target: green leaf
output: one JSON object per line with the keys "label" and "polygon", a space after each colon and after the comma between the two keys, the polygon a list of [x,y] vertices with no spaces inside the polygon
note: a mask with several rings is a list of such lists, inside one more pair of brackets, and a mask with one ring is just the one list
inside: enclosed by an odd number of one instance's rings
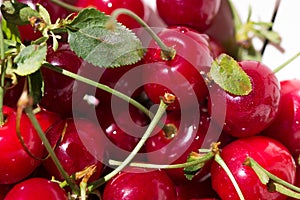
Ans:
{"label": "green leaf", "polygon": [[69,38],[68,39],[71,49],[79,56],[91,64],[101,67],[118,67],[123,65],[127,65],[135,63],[141,59],[145,53],[141,42],[132,31],[117,22],[114,30],[108,30],[106,27],[106,23],[110,18],[110,17],[99,11],[93,8],[89,8],[87,9],[83,9],[74,19],[74,20],[67,25]]}
{"label": "green leaf", "polygon": [[14,61],[17,65],[17,68],[13,71],[17,74],[21,76],[25,76],[31,74],[35,72],[40,68],[42,64],[46,59],[47,48],[46,45],[36,45],[32,44],[22,49],[20,53],[15,57]]}
{"label": "green leaf", "polygon": [[4,19],[2,19],[2,30],[4,34],[6,39],[15,41],[21,43],[20,34],[18,29],[16,25],[15,24],[9,23]]}
{"label": "green leaf", "polygon": [[218,84],[220,87],[226,91],[235,95],[245,95],[249,94],[252,90],[252,85],[249,77],[243,70],[235,60],[231,57],[225,54],[221,54],[220,56],[213,61],[211,68],[209,73],[214,82]]}
{"label": "green leaf", "polygon": [[[188,180],[192,180],[194,176],[198,174],[201,169],[202,169],[205,164],[205,162],[201,162],[195,165],[189,166],[184,168],[184,173],[186,177]],[[187,162],[192,162],[197,160],[202,157],[201,155],[195,152],[191,152],[189,156],[188,157]]]}
{"label": "green leaf", "polygon": [[44,93],[44,86],[42,74],[40,70],[37,70],[37,71],[29,75],[28,78],[29,95],[33,96],[34,104],[38,104],[42,98]]}
{"label": "green leaf", "polygon": [[18,25],[30,24],[28,19],[34,16],[37,17],[39,17],[39,13],[35,10],[30,7],[26,4],[20,3],[15,1],[5,0],[4,0],[1,6],[1,12],[3,16],[8,22],[8,23],[12,23]]}

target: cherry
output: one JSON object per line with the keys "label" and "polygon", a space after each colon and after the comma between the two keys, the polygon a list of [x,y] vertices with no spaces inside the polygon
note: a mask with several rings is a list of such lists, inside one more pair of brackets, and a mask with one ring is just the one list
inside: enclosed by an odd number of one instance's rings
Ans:
{"label": "cherry", "polygon": [[177,97],[174,103],[167,108],[170,110],[179,110],[181,105],[183,109],[193,106],[204,100],[208,93],[206,85],[200,72],[206,70],[209,65],[210,67],[212,60],[212,56],[208,44],[206,35],[201,34],[189,28],[181,26],[176,27],[172,27],[164,29],[157,34],[167,46],[172,47],[176,50],[176,54],[174,58],[169,60],[164,60],[161,56],[161,50],[153,39],[148,46],[148,50],[144,58],[145,62],[144,72],[143,75],[145,84],[144,89],[147,95],[154,103],[158,104],[162,95],[166,92],[172,93]]}
{"label": "cherry", "polygon": [[42,178],[32,178],[23,181],[15,185],[8,193],[4,199],[5,200],[37,200],[43,199],[46,200],[68,200],[68,196],[66,192],[56,183],[46,179]]}
{"label": "cherry", "polygon": [[175,186],[169,178],[164,171],[156,170],[158,171],[147,171],[141,168],[138,168],[131,171],[126,172],[122,172],[117,175],[106,184],[104,189],[103,196],[103,200],[117,200],[121,199],[140,200],[140,199],[149,200],[159,199],[172,200],[176,199],[176,195]]}
{"label": "cherry", "polygon": [[[1,150],[0,158],[1,162],[0,169],[0,184],[10,184],[15,183],[27,177],[39,166],[41,162],[30,156],[24,149],[17,136],[16,129],[16,113],[15,109],[10,108],[6,106],[3,106],[3,113],[5,117],[5,121],[4,125],[0,126],[0,152]],[[45,150],[43,144],[27,116],[23,113],[21,117],[20,128],[20,132],[24,141],[24,143],[30,152],[37,157],[42,158],[45,154]]]}
{"label": "cherry", "polygon": [[[286,196],[283,195],[276,192],[268,192],[267,187],[261,183],[257,175],[250,167],[243,164],[248,156],[252,158],[271,173],[292,184],[294,183],[296,172],[296,166],[293,158],[288,149],[276,140],[262,136],[251,136],[253,137],[241,138],[234,141],[223,148],[220,154],[235,178],[246,200],[247,199],[286,199]],[[212,185],[218,194],[222,199],[239,199],[233,185],[225,172],[217,162],[213,162],[211,168]]]}
{"label": "cherry", "polygon": [[[42,73],[44,80],[44,95],[40,103],[40,106],[48,110],[53,112],[58,113],[63,116],[71,116],[73,109],[72,105],[72,101],[82,101],[85,91],[82,87],[77,84],[75,86],[75,80],[64,75],[58,73],[49,69],[42,67]],[[54,52],[51,45],[48,46],[48,50],[46,60],[51,64],[75,73],[78,73],[82,63],[82,60],[72,51],[67,43],[59,43],[58,49]],[[79,104],[77,108],[80,108]],[[80,90],[77,89],[80,87]]]}
{"label": "cherry", "polygon": [[35,114],[35,115],[44,133],[45,132],[48,130],[49,126],[50,127],[57,122],[61,120],[61,117],[56,113],[51,112],[46,110],[42,108]]}
{"label": "cherry", "polygon": [[[141,18],[145,20],[146,15],[145,14],[145,6],[142,0],[137,0],[87,0],[77,0],[75,4],[76,6],[84,8],[89,7],[94,7],[102,12],[103,12],[108,15],[109,15],[115,10],[119,8],[125,8],[131,10]],[[128,16],[124,15],[120,15],[117,19],[117,20],[130,29],[140,28],[141,27],[138,22],[135,21],[135,20]]]}
{"label": "cherry", "polygon": [[213,38],[224,48],[226,53],[236,58],[237,52],[237,43],[235,37],[235,26],[233,18],[232,10],[230,6],[229,0],[221,0],[221,4],[219,10],[214,19],[212,24],[211,25],[208,29],[203,32],[207,34],[212,38]]}
{"label": "cherry", "polygon": [[[139,141],[142,136],[146,130],[147,126],[149,123],[149,119],[146,115],[136,108],[130,105],[129,104],[129,108],[116,105],[112,105],[116,111],[115,113],[110,107],[105,106],[101,106],[97,108],[97,113],[98,121],[102,129],[105,133],[108,138],[113,144],[120,148],[117,152],[110,150],[109,153],[109,157],[115,159],[120,160],[124,160],[128,155],[128,153],[132,151]],[[144,151],[143,149],[140,151]]]}
{"label": "cherry", "polygon": [[25,77],[18,77],[17,80],[18,81],[16,85],[13,86],[8,88],[5,92],[3,99],[3,104],[9,107],[15,108],[17,107],[17,103],[22,93],[24,86],[25,81]]}
{"label": "cherry", "polygon": [[175,1],[169,0],[156,0],[157,8],[158,13],[163,20],[164,20],[166,24],[170,26],[175,25],[180,25],[189,26],[199,31],[203,31],[207,29],[213,22],[213,20],[218,12],[220,6],[221,0],[212,0],[208,1],[200,0],[184,0],[186,1],[180,0]]}
{"label": "cherry", "polygon": [[[60,162],[65,171],[70,175],[80,171],[89,166],[96,165],[96,171],[90,179],[93,180],[99,178],[102,173],[103,165],[98,159],[102,159],[103,155],[103,144],[98,140],[97,135],[100,134],[97,126],[92,121],[82,118],[75,119],[71,118],[61,120],[50,128],[48,130],[46,134],[49,141],[52,146],[55,147],[54,151]],[[55,165],[52,159],[50,157],[42,163],[47,172],[56,178],[56,179],[63,180],[62,176]],[[86,146],[89,142],[96,142],[92,145]],[[95,153],[97,153],[98,157],[94,157]]]}
{"label": "cherry", "polygon": [[300,123],[299,125],[300,119],[300,80],[296,79],[289,80],[285,80],[280,82],[281,88],[281,94],[278,114],[272,124],[262,133],[277,140],[282,142],[291,152],[294,156],[298,156],[300,152]]}
{"label": "cherry", "polygon": [[[215,107],[216,113],[218,106],[226,106],[226,113],[224,125],[224,131],[236,137],[244,137],[258,134],[271,124],[277,114],[278,110],[280,95],[280,85],[274,73],[267,66],[260,62],[256,61],[252,61],[241,61],[239,64],[249,77],[252,84],[252,90],[248,95],[240,96],[234,95],[223,90],[216,85],[213,86],[214,89],[210,93],[210,98],[214,97],[214,102],[209,103],[211,107]],[[223,126],[223,121],[219,122]]]}

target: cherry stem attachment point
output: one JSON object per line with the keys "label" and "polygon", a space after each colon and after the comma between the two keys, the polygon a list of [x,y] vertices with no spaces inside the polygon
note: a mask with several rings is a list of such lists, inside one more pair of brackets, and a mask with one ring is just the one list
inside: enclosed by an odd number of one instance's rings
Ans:
{"label": "cherry stem attachment point", "polygon": [[90,184],[88,188],[90,190],[88,191],[93,191],[94,189],[99,187],[108,181],[116,175],[121,171],[130,163],[140,150],[146,141],[150,136],[153,131],[163,115],[164,115],[168,106],[162,99],[160,102],[160,103],[159,107],[154,117],[150,123],[147,129],[142,137],[138,143],[128,156],[122,163],[121,165],[120,165],[114,170],[113,171],[102,178]]}
{"label": "cherry stem attachment point", "polygon": [[158,36],[148,25],[146,22],[133,12],[130,10],[123,8],[118,8],[111,13],[111,18],[107,23],[108,27],[112,27],[112,23],[116,23],[115,22],[120,14],[125,14],[131,17],[137,21],[149,34],[156,42],[159,46],[161,49],[162,55],[162,59],[167,60],[171,60],[175,57],[176,53],[176,51],[173,47],[169,47],[165,45],[165,44]]}
{"label": "cherry stem attachment point", "polygon": [[273,70],[274,73],[276,73],[283,69],[284,68],[293,61],[300,56],[300,52],[299,52],[293,56],[285,62]]}
{"label": "cherry stem attachment point", "polygon": [[3,110],[3,102],[5,90],[4,87],[5,81],[4,83],[5,77],[5,65],[6,65],[4,61],[5,57],[4,46],[4,37],[2,29],[2,18],[0,21],[0,30],[1,28],[0,35],[0,66],[1,64],[0,72],[1,76],[0,74],[0,125],[1,127],[4,123],[4,119]]}

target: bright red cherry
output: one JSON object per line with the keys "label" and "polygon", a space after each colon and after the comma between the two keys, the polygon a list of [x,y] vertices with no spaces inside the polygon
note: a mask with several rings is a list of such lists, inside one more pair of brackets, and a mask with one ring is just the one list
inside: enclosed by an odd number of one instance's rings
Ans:
{"label": "bright red cherry", "polygon": [[[124,8],[128,9],[132,11],[140,17],[140,18],[145,19],[145,10],[143,1],[139,0],[87,0],[78,0],[75,4],[76,6],[84,8],[89,7],[94,7],[100,11],[105,13],[105,14],[109,15],[115,10],[119,8]],[[130,17],[125,15],[120,15],[117,20],[130,29],[139,28],[141,27],[137,21]]]}
{"label": "bright red cherry", "polygon": [[[234,95],[227,92],[215,85],[211,87],[215,88],[210,93],[210,98],[215,100],[209,104],[214,107],[216,112],[218,112],[216,108],[226,106],[226,111],[225,122],[218,122],[224,124],[224,131],[236,137],[244,137],[258,134],[270,125],[275,118],[278,112],[279,101],[280,97],[280,85],[278,80],[270,68],[260,62],[254,61],[241,61],[239,64],[249,77],[252,85],[252,90],[248,95],[240,96]],[[222,112],[218,115],[224,114]]]}
{"label": "bright red cherry", "polygon": [[5,200],[38,200],[42,199],[47,200],[68,200],[68,196],[66,192],[56,183],[46,179],[42,178],[31,178],[26,180],[25,180],[15,185],[8,193],[4,199]]}
{"label": "bright red cherry", "polygon": [[272,124],[262,133],[277,140],[283,143],[291,152],[295,157],[300,155],[300,150],[300,80],[296,79],[287,80],[281,81],[281,94],[278,114]]}
{"label": "bright red cherry", "polygon": [[[41,162],[30,156],[24,149],[17,136],[16,129],[16,110],[3,105],[3,113],[5,117],[5,122],[0,128],[0,158],[1,162],[0,169],[0,184],[10,184],[15,183],[27,177],[39,166]],[[30,152],[37,157],[42,158],[45,156],[45,150],[43,144],[30,121],[28,117],[23,113],[21,117],[20,128],[20,132],[23,138],[25,144]]]}
{"label": "bright red cherry", "polygon": [[[102,173],[103,165],[100,159],[103,159],[103,144],[99,140],[99,131],[98,127],[92,121],[82,118],[78,119],[68,118],[60,121],[52,126],[47,132],[47,137],[51,145],[55,147],[54,151],[63,167],[68,174],[71,175],[82,170],[87,167],[92,165],[96,165],[96,171],[90,179],[93,180],[99,178]],[[49,158],[42,163],[47,172],[59,180],[64,180],[51,158]]]}
{"label": "bright red cherry", "polygon": [[164,171],[147,171],[143,169],[139,168],[140,169],[135,169],[129,172],[122,172],[109,181],[105,186],[103,194],[103,200],[118,200],[122,199],[139,200],[143,199],[144,200],[158,200],[156,199],[172,200],[176,199],[176,194],[175,187],[173,183],[170,179],[165,173]]}
{"label": "bright red cherry", "polygon": [[149,44],[147,52],[144,58],[145,62],[144,72],[143,75],[145,84],[144,87],[145,92],[154,103],[158,104],[162,95],[166,92],[172,93],[177,97],[174,103],[167,108],[170,110],[179,110],[180,108],[184,109],[195,105],[204,100],[208,93],[206,85],[200,72],[206,70],[211,64],[213,59],[209,48],[206,35],[201,34],[189,28],[181,26],[176,27],[172,27],[164,29],[157,34],[167,46],[172,47],[176,50],[176,54],[174,58],[169,60],[164,60],[161,56],[162,52],[155,41],[153,39]]}
{"label": "bright red cherry", "polygon": [[199,31],[204,31],[212,24],[215,17],[220,7],[221,0],[175,0],[177,1],[169,0],[156,0],[157,8],[158,13],[163,20],[164,20],[166,24],[170,26],[175,25],[180,25],[189,26]]}
{"label": "bright red cherry", "polygon": [[[253,137],[242,138],[234,141],[223,148],[220,154],[235,178],[246,200],[247,199],[255,199],[268,200],[272,199],[277,200],[287,198],[283,195],[276,192],[268,192],[267,186],[262,184],[252,168],[243,164],[247,157],[251,157],[263,167],[270,172],[293,185],[296,174],[296,167],[294,159],[286,147],[274,139],[262,136],[251,136]],[[211,175],[213,187],[220,197],[222,199],[227,199],[238,200],[239,198],[230,180],[225,172],[218,163],[214,162],[213,161],[211,169]]]}

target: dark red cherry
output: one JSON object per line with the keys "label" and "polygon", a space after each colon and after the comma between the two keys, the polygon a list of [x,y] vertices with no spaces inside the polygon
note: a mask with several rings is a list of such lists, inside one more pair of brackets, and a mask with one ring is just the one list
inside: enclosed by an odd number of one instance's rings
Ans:
{"label": "dark red cherry", "polygon": [[[131,10],[141,18],[144,19],[145,14],[145,10],[143,1],[139,0],[87,0],[89,1],[83,0],[77,0],[75,4],[76,6],[84,8],[89,7],[94,7],[103,12],[109,15],[115,10],[119,8],[125,8]],[[132,18],[126,15],[120,15],[117,20],[123,24],[130,29],[139,28],[141,27],[137,21],[136,21]]]}
{"label": "dark red cherry", "polygon": [[281,94],[278,114],[272,124],[262,133],[277,140],[283,143],[291,152],[295,156],[299,156],[300,152],[300,80],[296,79],[289,80],[285,80],[280,82],[281,88]]}
{"label": "dark red cherry", "polygon": [[170,0],[156,0],[157,10],[159,15],[165,22],[168,26],[175,25],[180,25],[189,26],[199,31],[204,31],[212,24],[215,17],[220,7],[221,0],[178,0],[174,1]]}
{"label": "dark red cherry", "polygon": [[[224,131],[236,137],[244,137],[258,134],[271,124],[278,112],[279,101],[280,97],[280,85],[278,80],[272,70],[262,63],[255,61],[241,61],[239,64],[249,77],[252,85],[252,90],[248,95],[240,96],[234,95],[227,92],[215,85],[210,93],[210,99],[214,99],[209,105],[215,108],[215,112],[218,112],[218,107],[226,106],[226,112],[225,121],[218,122],[224,124]],[[216,116],[224,114],[223,113],[215,113]]]}
{"label": "dark red cherry", "polygon": [[[93,180],[99,178],[102,173],[103,165],[100,159],[103,159],[103,143],[99,139],[99,130],[95,123],[89,120],[81,118],[75,119],[71,118],[67,118],[60,121],[49,128],[46,134],[49,141],[52,146],[55,147],[54,151],[65,171],[70,175],[80,171],[89,166],[96,165],[96,171],[90,179]],[[49,158],[42,163],[47,172],[59,180],[64,180],[51,158]]]}
{"label": "dark red cherry", "polygon": [[[264,200],[277,199],[286,199],[286,196],[275,192],[268,192],[267,186],[262,184],[252,168],[243,164],[247,157],[251,157],[263,167],[270,172],[293,185],[296,174],[296,167],[294,159],[286,147],[276,140],[262,136],[253,136],[250,137],[238,139],[227,145],[221,150],[221,156],[234,176],[246,200],[247,199],[260,199]],[[211,169],[211,175],[213,187],[220,197],[222,199],[233,199],[231,200],[239,199],[233,185],[225,172],[218,163],[214,162],[213,161]]]}
{"label": "dark red cherry", "polygon": [[43,131],[46,132],[48,128],[50,128],[52,125],[61,120],[61,119],[60,115],[57,114],[46,110],[42,108],[35,114],[35,116],[39,123]]}
{"label": "dark red cherry", "polygon": [[[1,162],[0,169],[0,184],[11,184],[20,181],[28,176],[39,166],[41,162],[30,156],[24,149],[17,136],[16,129],[16,110],[3,105],[3,113],[5,117],[5,122],[0,128],[0,158]],[[30,152],[37,157],[42,158],[45,156],[45,150],[43,144],[31,123],[28,117],[23,113],[21,117],[20,128],[20,132],[25,144]]]}
{"label": "dark red cherry", "polygon": [[31,178],[26,180],[25,180],[15,185],[8,193],[4,199],[5,200],[38,200],[42,199],[47,200],[68,200],[68,196],[66,192],[59,185],[59,184],[43,178]]}
{"label": "dark red cherry", "polygon": [[176,195],[175,186],[169,178],[164,171],[148,171],[140,168],[130,171],[126,172],[122,172],[109,181],[105,186],[103,194],[103,200],[118,200],[122,199],[139,200],[143,199],[144,200],[158,200],[156,199],[172,200],[176,199]]}
{"label": "dark red cherry", "polygon": [[174,47],[176,54],[174,58],[170,60],[165,60],[161,58],[162,51],[153,39],[150,43],[147,52],[144,58],[145,64],[143,76],[145,84],[144,87],[145,92],[154,103],[158,104],[162,95],[166,92],[172,93],[177,97],[174,103],[167,108],[170,110],[177,110],[193,106],[204,100],[207,95],[207,88],[203,78],[200,72],[206,70],[209,65],[210,67],[212,60],[212,56],[208,44],[206,35],[201,34],[189,28],[181,26],[164,29],[157,34],[165,44],[170,47]]}
{"label": "dark red cherry", "polygon": [[[24,88],[25,78],[26,77],[18,77],[17,80],[18,81],[16,85],[8,87],[5,92],[3,99],[3,104],[7,106],[12,108],[16,108],[17,107],[17,103],[21,95]],[[8,81],[10,81],[9,79]],[[7,83],[8,85],[8,82]]]}
{"label": "dark red cherry", "polygon": [[[78,84],[74,84],[75,80],[64,75],[58,73],[49,69],[42,67],[42,73],[44,80],[44,95],[40,103],[41,107],[53,112],[58,113],[63,116],[71,116],[73,110],[72,101],[76,101],[83,102],[84,92],[85,94],[85,89],[81,88],[82,89],[78,90],[79,87]],[[78,73],[82,63],[82,60],[72,51],[67,43],[60,43],[58,49],[54,52],[51,45],[48,48],[46,60],[51,64],[74,73]],[[78,102],[78,107],[80,107],[79,104]]]}

